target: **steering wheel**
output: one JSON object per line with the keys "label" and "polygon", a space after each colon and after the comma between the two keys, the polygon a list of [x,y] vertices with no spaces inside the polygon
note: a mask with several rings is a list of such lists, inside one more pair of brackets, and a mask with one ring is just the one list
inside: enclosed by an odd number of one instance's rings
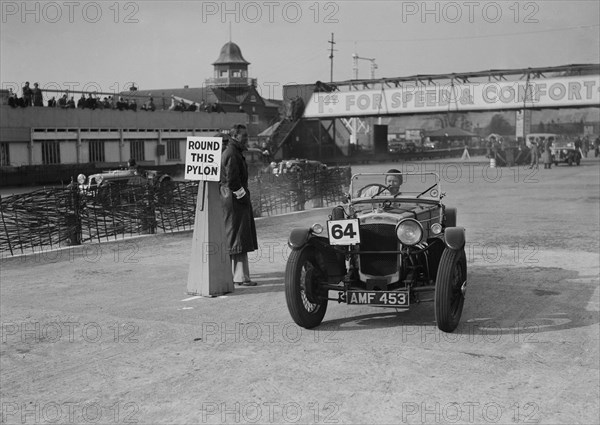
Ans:
{"label": "steering wheel", "polygon": [[374,195],[380,193],[385,190],[389,190],[388,186],[376,183],[366,185],[357,192],[357,197],[362,197],[364,192],[368,189],[369,189],[373,187],[379,188],[379,190],[375,192],[375,194],[370,196],[376,196]]}

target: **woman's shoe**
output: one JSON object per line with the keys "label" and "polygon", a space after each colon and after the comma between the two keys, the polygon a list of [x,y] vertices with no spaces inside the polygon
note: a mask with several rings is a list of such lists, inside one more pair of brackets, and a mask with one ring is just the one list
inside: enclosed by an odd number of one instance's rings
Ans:
{"label": "woman's shoe", "polygon": [[257,283],[253,281],[245,281],[247,282],[243,282],[239,285],[246,286],[257,286]]}

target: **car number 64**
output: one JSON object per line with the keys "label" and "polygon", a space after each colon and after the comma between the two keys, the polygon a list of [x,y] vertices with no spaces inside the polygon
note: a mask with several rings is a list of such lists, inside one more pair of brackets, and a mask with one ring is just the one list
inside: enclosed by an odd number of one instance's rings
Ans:
{"label": "car number 64", "polygon": [[328,221],[328,228],[329,240],[331,245],[351,245],[360,243],[359,224],[358,219],[348,219],[344,220],[336,220]]}

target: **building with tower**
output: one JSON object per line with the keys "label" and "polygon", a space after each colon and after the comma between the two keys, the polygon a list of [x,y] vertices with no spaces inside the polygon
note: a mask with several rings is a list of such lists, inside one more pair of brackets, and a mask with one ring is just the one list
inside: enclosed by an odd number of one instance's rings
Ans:
{"label": "building with tower", "polygon": [[[248,125],[251,144],[260,142],[257,135],[278,121],[283,101],[263,98],[257,88],[257,79],[248,76],[248,61],[244,58],[238,45],[230,41],[221,48],[218,58],[213,64],[214,76],[206,80],[203,86],[147,90],[135,87],[119,94],[72,91],[67,96],[110,96],[122,103],[140,105],[136,109],[108,107],[93,109],[50,107],[10,107],[8,90],[0,90],[0,175],[3,185],[69,181],[71,176],[99,169],[111,169],[124,166],[131,157],[140,165],[166,169],[173,172],[185,164],[185,144],[187,136],[212,136],[217,132],[230,129],[236,122]],[[65,94],[45,90],[44,106],[51,96]],[[140,106],[148,104],[151,98],[153,107],[150,111]]]}

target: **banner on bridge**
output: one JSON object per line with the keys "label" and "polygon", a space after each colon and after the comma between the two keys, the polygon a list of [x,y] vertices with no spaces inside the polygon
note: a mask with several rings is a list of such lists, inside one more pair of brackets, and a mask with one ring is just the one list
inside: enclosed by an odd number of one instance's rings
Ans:
{"label": "banner on bridge", "polygon": [[305,108],[304,117],[311,118],[369,116],[443,112],[452,111],[480,111],[537,108],[556,108],[565,107],[596,106],[600,105],[600,76],[596,75],[512,81],[476,83],[418,84],[413,82],[403,83],[400,87],[349,91],[321,92],[313,93]]}

